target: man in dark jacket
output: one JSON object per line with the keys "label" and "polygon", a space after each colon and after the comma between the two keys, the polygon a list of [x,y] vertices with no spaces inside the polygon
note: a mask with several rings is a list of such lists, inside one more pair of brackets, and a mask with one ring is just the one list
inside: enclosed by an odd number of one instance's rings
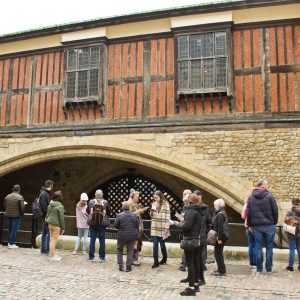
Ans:
{"label": "man in dark jacket", "polygon": [[140,237],[139,228],[139,222],[135,214],[129,211],[130,207],[130,203],[126,201],[127,202],[123,202],[122,207],[123,212],[117,215],[114,226],[118,230],[117,239],[117,258],[119,266],[119,270],[123,272],[123,249],[126,244],[127,251],[126,272],[130,272],[132,269],[131,267],[133,260],[134,243]]}
{"label": "man in dark jacket", "polygon": [[24,199],[22,195],[20,195],[20,189],[21,189],[20,185],[14,185],[13,189],[11,194],[7,195],[4,200],[4,207],[5,215],[8,221],[9,225],[8,234],[9,238],[8,247],[10,249],[15,249],[19,247],[15,244],[15,240],[17,232],[20,226],[21,220],[21,216],[23,216],[25,208],[24,207]]}
{"label": "man in dark jacket", "polygon": [[272,272],[273,247],[273,243],[275,235],[275,226],[278,221],[278,207],[276,202],[272,194],[267,190],[268,186],[268,181],[264,179],[260,179],[252,193],[248,199],[247,206],[247,225],[254,228],[254,233],[256,253],[256,260],[257,272],[262,272],[263,268],[263,255],[262,250],[263,244],[263,240],[265,240],[266,248],[266,262],[265,266],[267,272]]}
{"label": "man in dark jacket", "polygon": [[[106,261],[105,256],[105,237],[106,227],[101,225],[102,226],[98,226],[90,225],[90,245],[88,261],[93,261],[95,256],[94,254],[95,250],[95,245],[97,236],[98,234],[99,240],[99,256],[100,262],[104,262]],[[95,199],[90,200],[88,204],[87,211],[88,215],[89,213],[89,219],[91,216],[92,210],[95,204],[95,203],[99,203],[104,206],[103,207],[103,211],[104,210],[107,217],[110,216],[110,206],[108,201],[103,198],[103,194],[102,190],[98,189],[95,193]]]}
{"label": "man in dark jacket", "polygon": [[53,189],[53,181],[49,180],[46,180],[45,183],[44,187],[42,187],[41,192],[39,198],[39,202],[41,209],[43,213],[43,226],[41,240],[41,254],[44,255],[48,255],[49,253],[49,249],[50,237],[48,225],[45,221],[45,218],[47,214],[47,209],[49,204],[51,200],[51,192]]}

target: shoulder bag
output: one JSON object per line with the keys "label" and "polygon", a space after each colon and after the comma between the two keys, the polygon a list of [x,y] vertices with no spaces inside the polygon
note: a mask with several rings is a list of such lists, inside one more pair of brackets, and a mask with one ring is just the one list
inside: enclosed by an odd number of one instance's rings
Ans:
{"label": "shoulder bag", "polygon": [[205,220],[205,217],[203,216],[202,224],[201,224],[199,236],[198,238],[186,237],[183,238],[180,243],[180,248],[187,251],[191,251],[195,249],[201,245],[201,241],[200,236],[201,236],[202,226]]}
{"label": "shoulder bag", "polygon": [[286,217],[286,218],[283,225],[283,229],[285,232],[295,236],[296,235],[296,231],[298,222],[292,218],[290,217]]}

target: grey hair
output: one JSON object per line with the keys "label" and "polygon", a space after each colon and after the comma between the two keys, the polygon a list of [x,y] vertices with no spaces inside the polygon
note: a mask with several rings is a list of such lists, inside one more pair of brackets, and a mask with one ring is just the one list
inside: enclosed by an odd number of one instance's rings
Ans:
{"label": "grey hair", "polygon": [[257,182],[256,187],[264,186],[262,185],[267,185],[268,183],[269,182],[265,179],[261,179]]}
{"label": "grey hair", "polygon": [[217,199],[214,201],[214,205],[222,207],[225,207],[225,201],[224,200],[220,198],[221,199]]}
{"label": "grey hair", "polygon": [[103,196],[103,191],[99,189],[97,191],[96,189],[95,196],[98,195]]}
{"label": "grey hair", "polygon": [[130,203],[128,201],[124,201],[122,204],[122,210],[129,210],[130,208]]}

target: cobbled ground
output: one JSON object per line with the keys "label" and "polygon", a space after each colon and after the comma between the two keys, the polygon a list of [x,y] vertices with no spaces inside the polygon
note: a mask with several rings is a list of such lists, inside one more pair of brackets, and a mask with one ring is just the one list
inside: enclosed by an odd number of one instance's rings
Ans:
{"label": "cobbled ground", "polygon": [[9,249],[4,246],[0,246],[0,299],[90,299],[120,299],[124,300],[131,299],[164,299],[168,300],[177,299],[218,299],[231,300],[240,299],[244,300],[257,299],[275,300],[300,299],[300,274],[295,263],[295,272],[289,272],[285,270],[287,264],[282,262],[274,262],[274,272],[258,274],[248,268],[248,262],[243,260],[235,261],[226,261],[228,274],[224,277],[215,277],[210,275],[216,267],[215,263],[207,265],[208,269],[205,273],[206,285],[202,287],[196,297],[182,297],[178,294],[185,288],[187,284],[181,284],[180,279],[186,278],[187,272],[178,271],[179,259],[169,259],[167,264],[151,270],[152,258],[143,256],[141,267],[133,267],[133,271],[129,273],[119,271],[116,261],[116,255],[110,254],[106,256],[106,262],[101,263],[96,259],[92,262],[87,261],[87,255],[80,254],[74,255],[69,251],[56,251],[63,259],[59,262],[51,261],[47,256],[41,256],[38,249],[21,248],[17,249]]}

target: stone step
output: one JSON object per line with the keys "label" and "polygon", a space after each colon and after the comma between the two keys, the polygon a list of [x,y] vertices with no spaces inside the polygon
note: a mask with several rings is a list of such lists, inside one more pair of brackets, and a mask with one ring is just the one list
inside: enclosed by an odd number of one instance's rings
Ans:
{"label": "stone step", "polygon": [[[248,247],[225,246],[224,251],[224,257],[227,259],[239,260],[248,258]],[[67,250],[74,250],[76,240],[76,236],[63,235],[57,242],[57,248]],[[166,245],[169,257],[174,258],[180,258],[182,253],[179,243],[172,243],[166,242]],[[273,248],[273,256],[274,260],[283,261],[288,261],[289,249],[281,249]],[[143,241],[142,251],[141,251],[140,255],[145,256],[152,257],[153,253],[153,246],[152,242],[148,241]],[[112,254],[116,254],[116,247],[117,241],[113,239],[106,239],[106,253]],[[208,246],[208,255],[213,256],[214,251],[213,246]],[[39,248],[40,244],[41,235],[36,237],[36,244]],[[99,243],[96,239],[96,251],[98,251]],[[80,247],[82,247],[82,238]],[[88,239],[88,245],[89,243],[89,237]],[[265,254],[265,248],[264,251]]]}

